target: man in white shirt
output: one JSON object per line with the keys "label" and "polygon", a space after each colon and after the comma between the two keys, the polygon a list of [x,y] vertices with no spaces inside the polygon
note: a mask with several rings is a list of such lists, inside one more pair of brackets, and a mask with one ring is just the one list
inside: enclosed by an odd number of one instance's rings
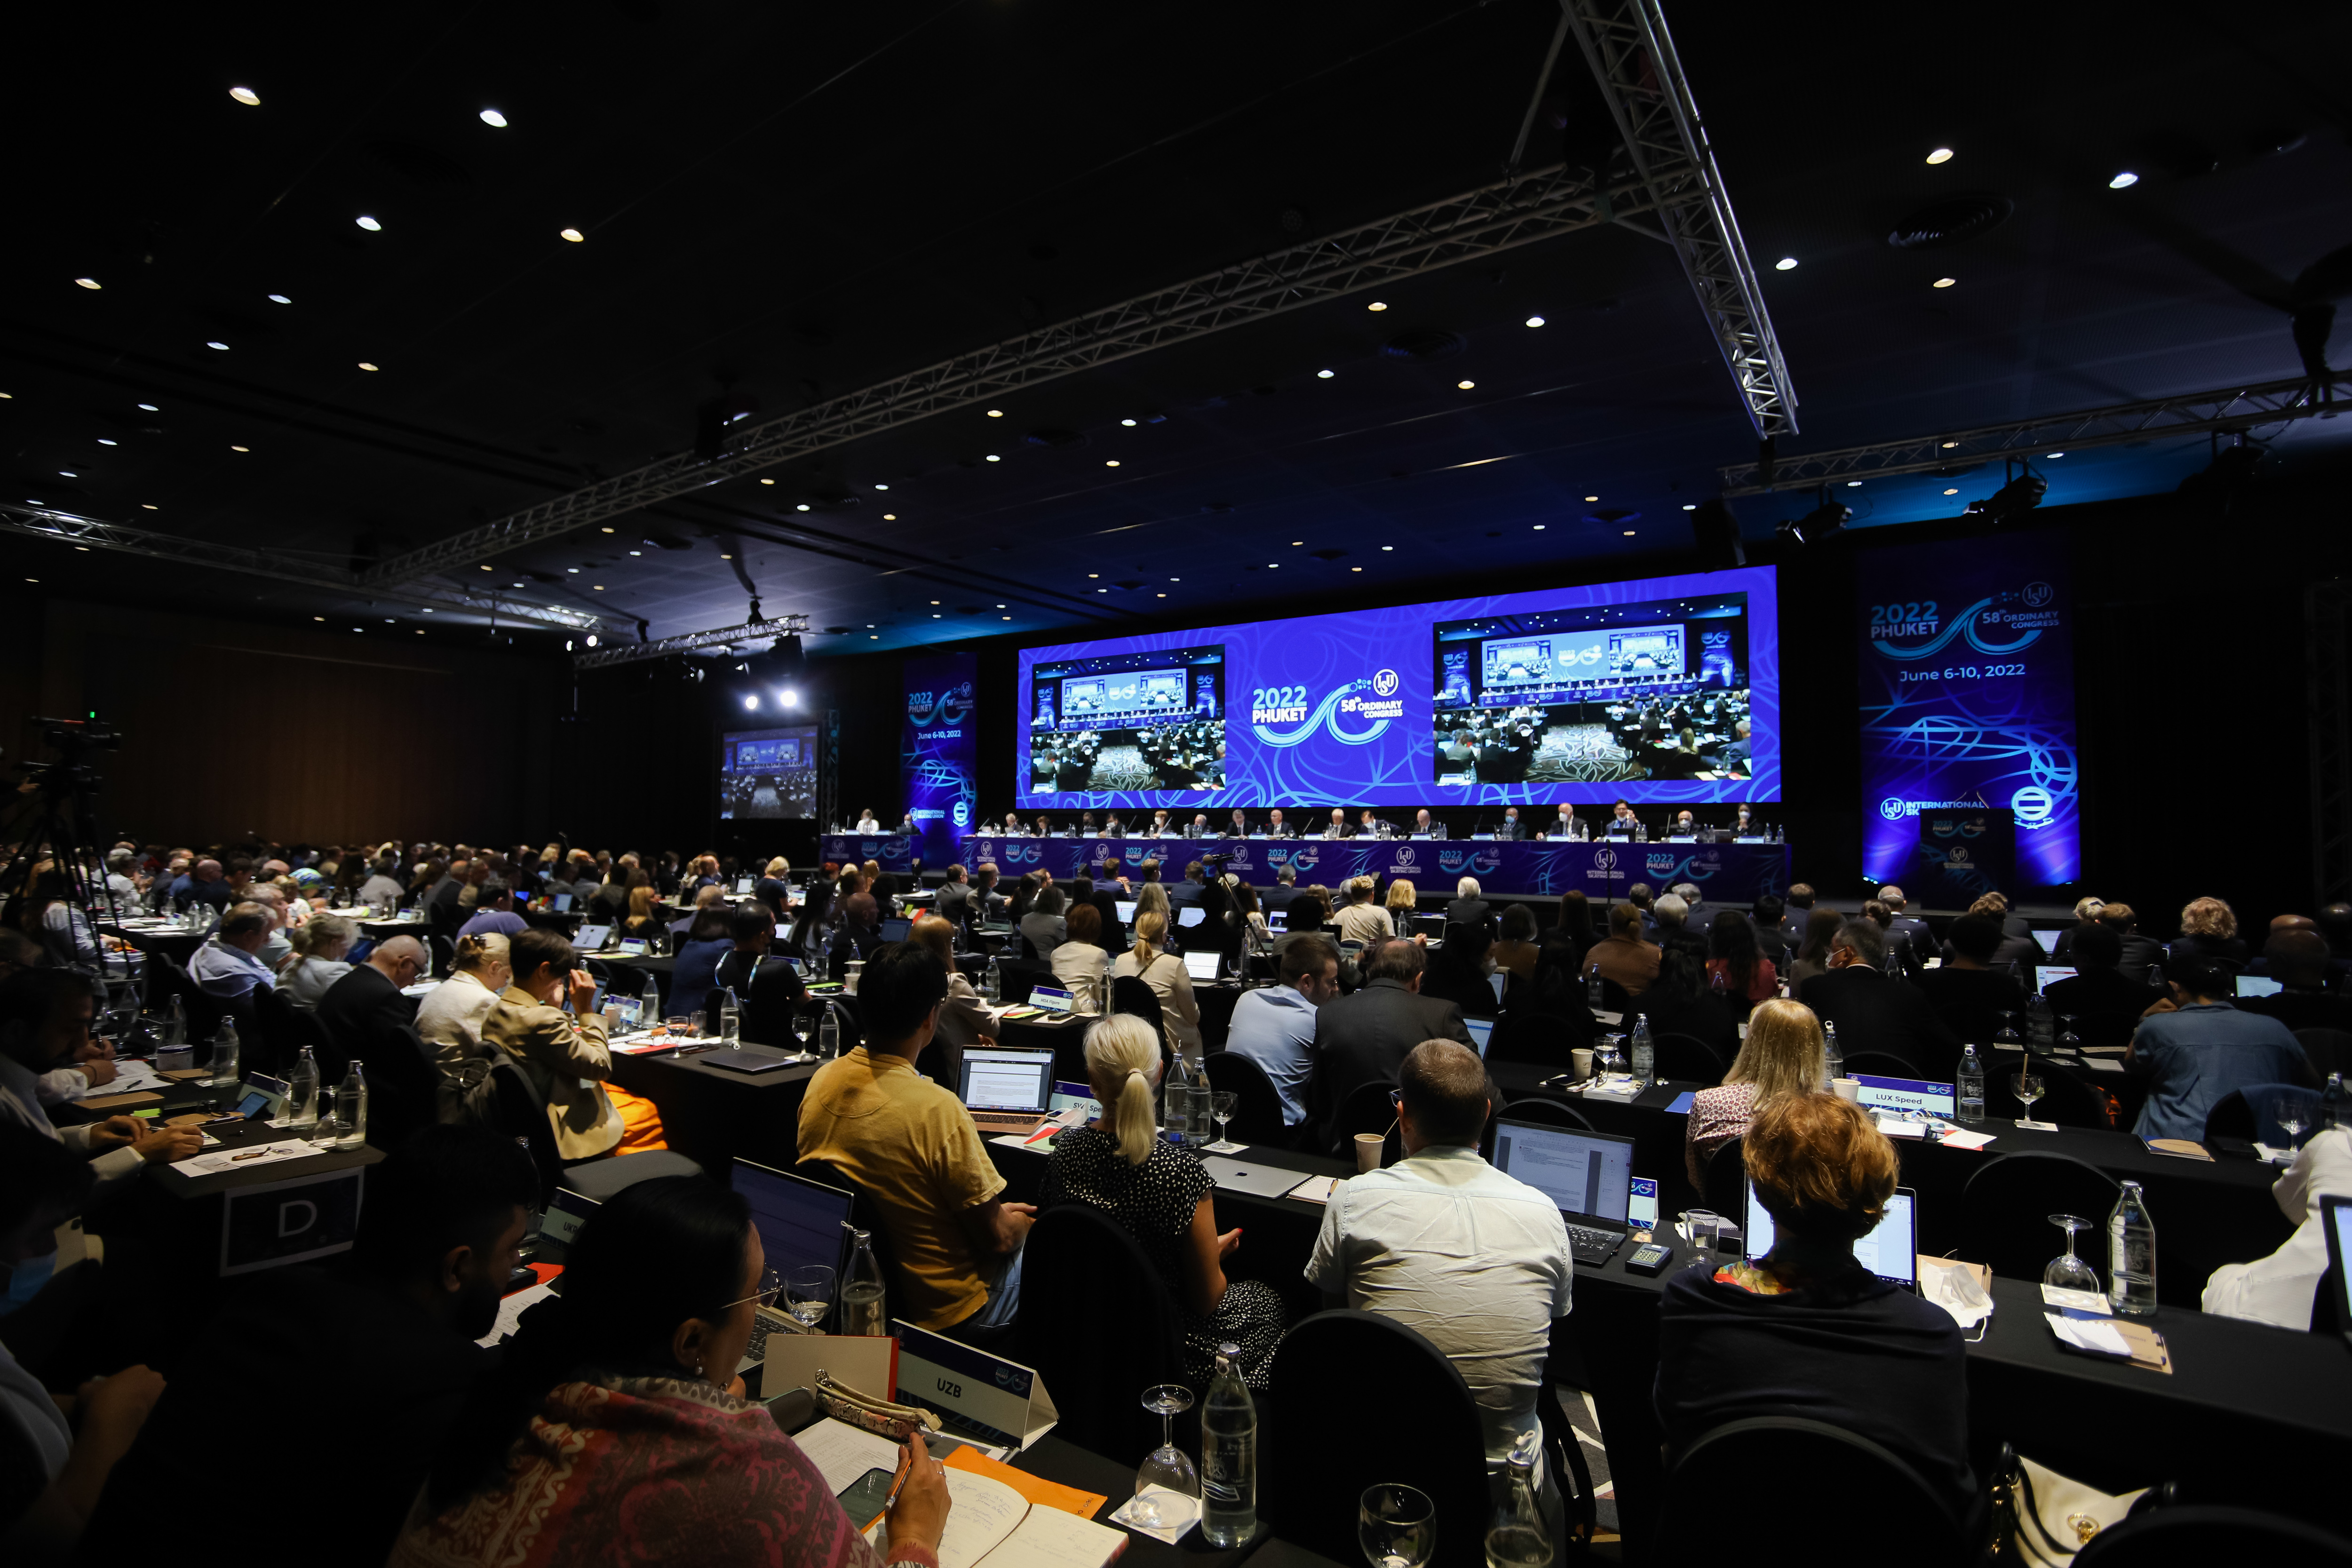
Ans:
{"label": "man in white shirt", "polygon": [[[405,895],[406,887],[394,874],[396,863],[393,857],[386,855],[375,862],[371,874],[358,889],[360,902],[372,906],[387,898],[396,905]],[[572,885],[568,872],[565,872],[561,890],[572,891]]]}
{"label": "man in white shirt", "polygon": [[882,827],[870,806],[863,809],[854,830],[860,835],[879,833]]}
{"label": "man in white shirt", "polygon": [[1280,952],[1278,986],[1244,991],[1234,1006],[1225,1051],[1249,1058],[1265,1072],[1281,1100],[1285,1125],[1294,1127],[1305,1120],[1306,1086],[1313,1069],[1312,1051],[1317,1008],[1338,993],[1339,949],[1329,938],[1317,931],[1288,936]]}
{"label": "man in white shirt", "polygon": [[1307,1277],[1349,1308],[1378,1312],[1422,1333],[1458,1368],[1479,1407],[1490,1468],[1506,1463],[1513,1447],[1537,1430],[1552,1321],[1571,1310],[1572,1260],[1562,1215],[1547,1194],[1489,1166],[1475,1148],[1491,1108],[1486,1070],[1476,1053],[1455,1041],[1437,1039],[1416,1046],[1400,1067],[1400,1130],[1407,1157],[1395,1166],[1354,1176],[1332,1190]]}
{"label": "man in white shirt", "polygon": [[2250,1263],[2226,1264],[2213,1271],[2202,1294],[2201,1306],[2206,1313],[2253,1320],[2301,1332],[2310,1329],[2316,1289],[2329,1262],[2319,1197],[2329,1194],[2352,1200],[2352,1128],[2339,1127],[2314,1133],[2273,1188],[2273,1199],[2297,1230],[2275,1253]]}
{"label": "man in white shirt", "polygon": [[188,963],[186,973],[206,995],[230,1003],[243,998],[257,987],[274,985],[275,974],[259,955],[275,928],[271,916],[261,905],[248,902],[233,906],[212,935],[196,951]]}
{"label": "man in white shirt", "polygon": [[89,1026],[96,1015],[96,995],[89,978],[64,969],[26,969],[0,981],[0,1117],[28,1128],[89,1158],[100,1182],[126,1180],[150,1163],[181,1160],[197,1153],[203,1138],[194,1128],[155,1127],[125,1115],[61,1130],[54,1125],[42,1107],[37,1087],[39,1074],[77,1060],[89,1042]]}

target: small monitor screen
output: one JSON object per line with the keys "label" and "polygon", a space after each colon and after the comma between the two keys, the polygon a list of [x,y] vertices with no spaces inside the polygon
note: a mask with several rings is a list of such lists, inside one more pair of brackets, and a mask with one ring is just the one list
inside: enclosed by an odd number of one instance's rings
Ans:
{"label": "small monitor screen", "polygon": [[1265,918],[1269,933],[1286,934],[1287,910],[1276,909],[1265,911]]}
{"label": "small monitor screen", "polygon": [[889,919],[879,921],[878,930],[880,940],[890,942],[900,942],[908,940],[911,928],[911,921],[904,919]]}
{"label": "small monitor screen", "polygon": [[2272,977],[2241,974],[2235,978],[2236,994],[2242,997],[2260,996],[2276,994],[2283,991],[2283,983]]}
{"label": "small monitor screen", "polygon": [[2036,965],[2034,971],[2037,992],[2046,993],[2049,986],[2056,982],[2074,977],[2078,972],[2074,966],[2046,965]]}
{"label": "small monitor screen", "polygon": [[1569,1129],[1515,1122],[1506,1120],[1497,1124],[1494,1166],[1547,1194],[1564,1214],[1625,1223],[1629,1215],[1633,1140]]}
{"label": "small monitor screen", "polygon": [[733,1163],[731,1186],[748,1204],[770,1268],[787,1276],[796,1268],[818,1263],[837,1268],[848,1235],[845,1226],[852,1218],[853,1198],[851,1193],[740,1159]]}
{"label": "small monitor screen", "polygon": [[584,924],[579,930],[574,939],[574,948],[583,951],[594,952],[602,949],[609,937],[611,930],[610,925],[593,924]]}
{"label": "small monitor screen", "polygon": [[2034,939],[2041,946],[2045,952],[2054,955],[2058,941],[2062,933],[2058,930],[2034,929],[2032,933]]}
{"label": "small monitor screen", "polygon": [[[1914,1281],[1916,1265],[1914,1192],[1899,1187],[1890,1197],[1879,1226],[1853,1245],[1855,1258],[1878,1278],[1907,1285]],[[1763,1258],[1772,1249],[1775,1231],[1769,1214],[1758,1201],[1751,1182],[1747,1186],[1743,1237],[1744,1256],[1751,1261]]]}
{"label": "small monitor screen", "polygon": [[1189,978],[1196,982],[1213,982],[1217,977],[1220,954],[1213,950],[1198,950],[1186,952],[1183,956]]}
{"label": "small monitor screen", "polygon": [[1122,925],[1132,924],[1138,906],[1137,900],[1115,900],[1114,906],[1117,918]]}
{"label": "small monitor screen", "polygon": [[560,1186],[553,1194],[540,1226],[541,1238],[567,1246],[582,1226],[599,1205],[598,1202]]}
{"label": "small monitor screen", "polygon": [[967,1108],[976,1110],[1027,1112],[1045,1110],[1053,1082],[1054,1052],[1000,1048],[966,1048],[961,1063],[961,1098]]}
{"label": "small monitor screen", "polygon": [[551,896],[551,907],[555,912],[570,912],[575,895],[569,893],[559,893]]}
{"label": "small monitor screen", "polygon": [[1206,919],[1206,910],[1197,905],[1181,905],[1175,910],[1176,922],[1180,928],[1195,928],[1202,925]]}
{"label": "small monitor screen", "polygon": [[1465,1024],[1474,1047],[1482,1058],[1486,1056],[1490,1038],[1495,1026],[1495,1020],[1482,1018],[1465,1018]]}

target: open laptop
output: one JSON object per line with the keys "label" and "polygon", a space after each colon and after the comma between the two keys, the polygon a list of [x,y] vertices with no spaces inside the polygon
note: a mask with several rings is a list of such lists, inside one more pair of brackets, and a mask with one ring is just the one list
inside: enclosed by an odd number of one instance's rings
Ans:
{"label": "open laptop", "polygon": [[908,939],[912,923],[910,920],[899,918],[882,920],[877,926],[880,940],[887,942],[903,942]]}
{"label": "open laptop", "polygon": [[1175,906],[1176,925],[1181,928],[1199,927],[1205,922],[1207,911],[1197,904],[1183,904]]}
{"label": "open laptop", "polygon": [[2060,981],[2074,977],[2079,971],[2074,966],[2036,964],[2034,968],[2036,992],[2046,993],[2051,984]]}
{"label": "open laptop", "polygon": [[603,949],[610,936],[612,928],[609,924],[583,924],[572,941],[575,951],[594,952]]}
{"label": "open laptop", "polygon": [[1556,1203],[1566,1225],[1572,1255],[1578,1265],[1597,1266],[1606,1262],[1631,1232],[1633,1139],[1569,1128],[1515,1121],[1506,1118],[1497,1121],[1493,1164],[1496,1169],[1543,1192]]}
{"label": "open laptop", "polygon": [[[794,1269],[810,1264],[833,1268],[837,1290],[847,1259],[854,1200],[852,1193],[739,1158],[733,1162],[730,1185],[749,1205],[769,1267],[788,1279]],[[752,1334],[738,1373],[763,1363],[767,1334],[777,1328],[793,1332],[788,1316],[780,1306],[757,1309]]]}
{"label": "open laptop", "polygon": [[575,895],[567,892],[550,895],[550,903],[554,912],[570,912]]}
{"label": "open laptop", "polygon": [[2055,929],[2032,929],[2032,935],[2046,953],[2054,955],[2058,942],[2063,932]]}
{"label": "open laptop", "polygon": [[959,1096],[983,1135],[1032,1132],[1050,1117],[1049,1104],[1054,1080],[1053,1051],[1002,1047],[968,1047],[963,1051],[960,1069]]}
{"label": "open laptop", "polygon": [[1287,912],[1286,909],[1269,909],[1263,913],[1269,934],[1279,935],[1286,934]]}
{"label": "open laptop", "polygon": [[1189,977],[1195,983],[1214,983],[1218,977],[1221,954],[1213,949],[1187,951],[1182,955]]}
{"label": "open laptop", "polygon": [[1138,906],[1137,900],[1114,900],[1114,907],[1116,917],[1122,925],[1132,925]]}
{"label": "open laptop", "polygon": [[2240,997],[2258,996],[2278,994],[2284,989],[2282,982],[2268,976],[2240,974],[2235,977],[2235,994]]}
{"label": "open laptop", "polygon": [[[1890,1198],[1879,1226],[1853,1244],[1854,1258],[1874,1275],[1916,1293],[1916,1191],[1898,1187]],[[1747,1184],[1742,1231],[1744,1258],[1752,1263],[1769,1254],[1774,1243],[1774,1226],[1769,1212],[1759,1203],[1751,1182]]]}
{"label": "open laptop", "polygon": [[1464,1020],[1465,1027],[1471,1037],[1471,1043],[1481,1058],[1485,1058],[1495,1025],[1495,1019],[1467,1017]]}

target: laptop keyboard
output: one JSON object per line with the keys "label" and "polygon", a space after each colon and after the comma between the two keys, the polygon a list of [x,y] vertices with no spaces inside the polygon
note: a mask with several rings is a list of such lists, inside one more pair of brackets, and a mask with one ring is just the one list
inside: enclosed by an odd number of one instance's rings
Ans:
{"label": "laptop keyboard", "polygon": [[1579,1263],[1596,1266],[1605,1263],[1623,1242],[1624,1232],[1590,1228],[1570,1224],[1566,1226],[1573,1259]]}

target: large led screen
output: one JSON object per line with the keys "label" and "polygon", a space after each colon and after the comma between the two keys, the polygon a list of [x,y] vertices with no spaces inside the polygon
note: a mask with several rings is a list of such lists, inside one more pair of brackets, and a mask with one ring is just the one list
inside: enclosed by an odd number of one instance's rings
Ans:
{"label": "large led screen", "polygon": [[780,819],[814,817],[816,809],[818,728],[810,725],[725,733],[721,738],[719,816],[723,819]]}
{"label": "large led screen", "polygon": [[1778,799],[1780,785],[1777,605],[1773,568],[1753,568],[1174,632],[1023,650],[1018,804],[1024,807],[1483,804],[1628,799],[1638,803]]}

